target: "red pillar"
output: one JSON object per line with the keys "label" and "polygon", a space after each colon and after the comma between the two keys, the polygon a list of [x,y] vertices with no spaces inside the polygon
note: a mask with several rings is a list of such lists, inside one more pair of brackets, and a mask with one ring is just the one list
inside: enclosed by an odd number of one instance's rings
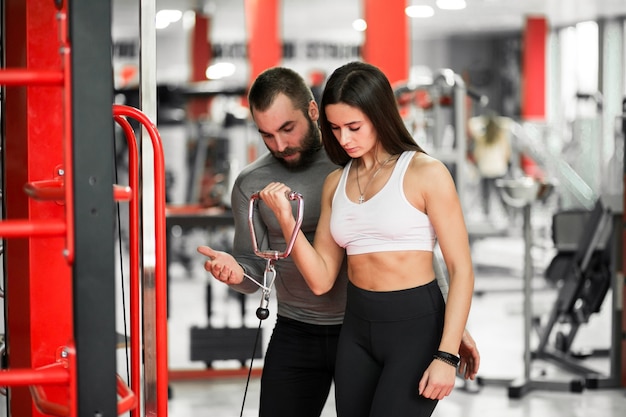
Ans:
{"label": "red pillar", "polygon": [[[72,340],[72,280],[71,269],[64,257],[65,239],[61,237],[11,238],[5,240],[4,254],[6,269],[6,315],[7,351],[9,368],[35,368],[54,363],[57,348],[64,346]],[[59,174],[57,168],[63,164],[63,91],[61,86],[36,86],[30,87],[10,86],[5,88],[5,137],[3,166],[5,183],[2,199],[7,219],[64,219],[64,206],[53,201],[37,201],[27,197],[23,188],[27,182],[50,179]],[[55,2],[35,0],[6,0],[5,5],[5,40],[6,68],[13,69],[61,70],[59,23],[56,19]],[[34,406],[28,387],[12,387],[10,397],[11,415],[23,417],[43,416]],[[54,402],[67,403],[67,388],[62,392],[48,392],[48,399]]]}
{"label": "red pillar", "polygon": [[264,70],[279,65],[282,58],[282,49],[281,45],[279,21],[280,0],[245,0],[245,14],[248,38],[249,79],[250,83]]}
{"label": "red pillar", "polygon": [[548,31],[548,24],[546,18],[542,17],[528,17],[523,35],[522,56],[522,81],[521,104],[521,115],[524,120],[545,120],[546,96],[546,47]]}
{"label": "red pillar", "polygon": [[[204,15],[196,11],[195,18],[195,23],[191,37],[191,82],[200,82],[207,81],[206,72],[211,60],[211,45],[209,39],[210,20],[208,16]],[[189,119],[194,120],[201,118],[207,114],[210,100],[206,98],[195,98],[190,101],[189,106]]]}
{"label": "red pillar", "polygon": [[362,53],[364,61],[380,68],[386,74],[391,84],[408,80],[409,68],[409,52],[410,38],[408,28],[408,18],[405,13],[406,0],[389,0],[385,1],[375,0],[363,0],[364,18],[367,23]]}
{"label": "red pillar", "polygon": [[191,56],[192,62],[192,81],[203,81],[207,80],[206,73],[207,68],[211,60],[211,45],[209,41],[209,36],[210,22],[209,17],[196,11],[195,16],[195,24],[192,33],[192,40],[191,44],[192,52]]}

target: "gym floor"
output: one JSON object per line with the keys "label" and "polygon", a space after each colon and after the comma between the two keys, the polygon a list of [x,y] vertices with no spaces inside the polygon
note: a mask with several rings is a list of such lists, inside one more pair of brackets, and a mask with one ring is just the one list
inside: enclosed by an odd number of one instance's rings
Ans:
{"label": "gym floor", "polygon": [[[476,275],[475,294],[467,327],[477,342],[481,355],[479,382],[467,383],[460,379],[451,395],[438,404],[434,417],[502,417],[562,417],[583,416],[622,417],[626,415],[626,389],[619,387],[619,376],[611,375],[609,357],[606,353],[612,345],[612,292],[608,293],[600,312],[593,315],[579,330],[572,346],[574,352],[604,352],[604,355],[592,355],[579,360],[579,364],[599,374],[602,388],[577,388],[583,380],[581,374],[573,374],[567,367],[536,359],[529,362],[530,383],[519,385],[526,372],[524,357],[524,330],[523,265],[525,248],[519,219],[495,229],[507,231],[473,241],[472,252]],[[170,267],[171,290],[170,295],[170,369],[206,369],[206,364],[189,361],[189,327],[207,325],[205,297],[207,285],[211,286],[214,313],[210,319],[211,326],[242,326],[241,305],[219,285],[213,285],[201,268],[201,260],[195,258],[191,272],[176,265]],[[240,416],[254,416],[258,415],[259,379],[256,372],[247,385],[246,376],[171,381],[170,417],[201,416],[221,417]],[[533,241],[532,316],[543,320],[550,313],[558,292],[557,287],[544,278],[545,269],[555,254],[546,217],[533,216]],[[261,295],[255,294],[248,297],[246,307],[249,312],[243,320],[247,327],[258,327],[258,320],[253,316]],[[273,324],[274,304],[270,303],[270,317],[262,323],[263,345],[267,343]],[[332,393],[324,410],[323,417],[335,416]],[[241,364],[218,361],[211,365],[214,369],[236,367]],[[529,341],[532,350],[537,345],[538,335],[532,331]],[[253,367],[261,370],[263,360],[255,360]],[[207,237],[197,235],[198,242],[186,243],[192,247]]]}

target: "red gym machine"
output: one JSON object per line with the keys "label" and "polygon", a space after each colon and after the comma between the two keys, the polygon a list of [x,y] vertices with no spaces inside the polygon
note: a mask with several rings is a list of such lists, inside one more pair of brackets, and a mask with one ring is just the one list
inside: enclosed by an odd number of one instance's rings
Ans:
{"label": "red gym machine", "polygon": [[[167,308],[165,268],[165,187],[163,154],[157,129],[140,110],[113,104],[113,79],[111,57],[111,1],[103,0],[91,2],[63,0],[4,0],[2,13],[4,62],[0,71],[2,90],[2,193],[3,213],[0,230],[3,241],[5,335],[0,387],[6,387],[8,415],[17,416],[111,416],[125,413],[167,417]],[[115,279],[114,232],[116,201],[130,204],[130,375],[127,382],[117,374],[116,351],[118,343],[115,322]],[[155,262],[140,275],[141,219],[139,208],[141,204],[138,146],[127,118],[137,119],[152,140],[154,159],[154,201],[142,202],[154,206]],[[114,125],[119,123],[129,143],[130,186],[114,185]]]}

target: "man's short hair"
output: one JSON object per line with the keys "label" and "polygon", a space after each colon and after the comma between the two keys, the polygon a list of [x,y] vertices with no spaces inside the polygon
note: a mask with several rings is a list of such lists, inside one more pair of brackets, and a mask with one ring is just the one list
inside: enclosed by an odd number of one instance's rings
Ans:
{"label": "man's short hair", "polygon": [[306,117],[310,102],[314,99],[313,94],[303,77],[293,70],[285,67],[273,67],[262,72],[255,80],[249,89],[248,99],[252,115],[255,110],[264,111],[270,107],[277,95],[281,93],[288,97],[292,102],[295,108],[300,109]]}

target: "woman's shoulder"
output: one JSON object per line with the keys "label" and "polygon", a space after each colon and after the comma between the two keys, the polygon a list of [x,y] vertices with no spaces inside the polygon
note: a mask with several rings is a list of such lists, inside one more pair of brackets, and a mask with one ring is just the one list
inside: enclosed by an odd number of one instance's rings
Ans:
{"label": "woman's shoulder", "polygon": [[407,170],[407,175],[409,184],[422,190],[430,189],[435,191],[440,188],[447,187],[454,183],[450,172],[448,168],[441,160],[422,152],[416,152],[411,161]]}
{"label": "woman's shoulder", "polygon": [[339,167],[328,174],[325,179],[323,188],[325,190],[334,192],[338,185],[344,168],[343,167]]}
{"label": "woman's shoulder", "polygon": [[343,168],[337,168],[328,174],[325,178],[322,190],[322,202],[326,202],[329,204],[333,197],[339,184]]}
{"label": "woman's shoulder", "polygon": [[422,173],[425,171],[434,171],[442,169],[447,169],[443,163],[438,159],[424,152],[415,152],[413,155],[409,165],[409,169],[418,171]]}
{"label": "woman's shoulder", "polygon": [[344,170],[344,167],[338,167],[329,173],[326,178],[326,181],[334,181],[338,182]]}

